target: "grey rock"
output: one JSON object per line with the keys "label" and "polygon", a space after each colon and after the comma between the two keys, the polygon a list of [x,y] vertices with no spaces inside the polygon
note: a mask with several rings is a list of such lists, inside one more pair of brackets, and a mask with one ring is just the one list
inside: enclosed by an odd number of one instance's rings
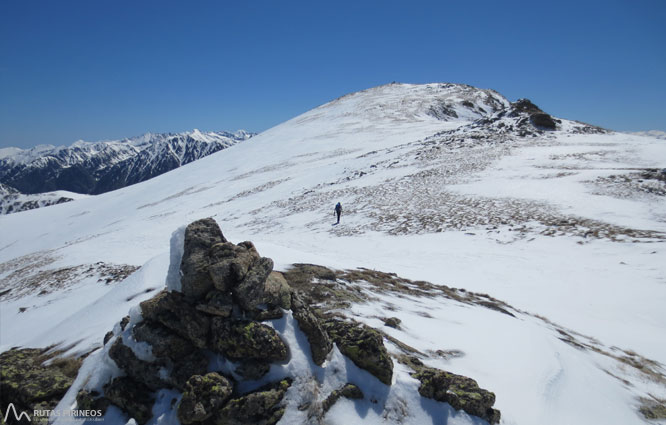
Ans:
{"label": "grey rock", "polygon": [[182,391],[185,389],[185,385],[189,378],[195,375],[204,375],[208,369],[208,358],[199,350],[192,353],[178,360],[173,362],[170,381],[174,386]]}
{"label": "grey rock", "polygon": [[291,305],[293,313],[293,317],[297,320],[299,327],[305,334],[309,342],[313,360],[318,365],[322,365],[333,346],[329,336],[322,326],[318,319],[310,309],[297,294],[293,293]]}
{"label": "grey rock", "polygon": [[331,338],[335,342],[342,353],[349,358],[359,367],[366,370],[377,378],[386,385],[391,385],[393,366],[392,361],[383,343],[383,339],[380,333],[366,325],[354,322],[344,322],[337,320],[330,320],[324,323],[324,327]]}
{"label": "grey rock", "polygon": [[163,290],[154,297],[140,304],[144,318],[157,322],[192,342],[197,348],[203,348],[206,346],[210,325],[210,319],[203,313],[194,308],[181,293]]}
{"label": "grey rock", "polygon": [[185,231],[184,246],[184,250],[180,268],[182,274],[181,279],[181,289],[184,295],[191,299],[199,299],[206,295],[213,287],[213,283],[208,270],[210,260],[209,255],[209,250],[213,245],[226,242],[226,241],[219,227],[213,218],[206,218],[194,222],[187,226]]}
{"label": "grey rock", "polygon": [[145,320],[132,328],[133,337],[138,341],[146,342],[151,345],[153,356],[160,358],[168,358],[174,360],[179,359],[191,353],[195,348],[192,342],[179,336],[172,331],[160,324],[151,320]]}
{"label": "grey rock", "polygon": [[278,422],[282,417],[284,413],[284,407],[282,404],[282,400],[291,383],[290,379],[286,379],[259,390],[228,401],[226,404],[213,418],[216,425],[272,425]]}
{"label": "grey rock", "polygon": [[322,403],[322,410],[325,414],[342,396],[349,399],[363,399],[364,395],[359,387],[350,383],[346,383],[343,387],[333,391]]}
{"label": "grey rock", "polygon": [[400,329],[401,320],[399,318],[395,317],[388,317],[390,318],[385,318],[381,320],[384,322],[385,326],[391,327],[396,329]]}
{"label": "grey rock", "polygon": [[251,242],[243,242],[237,245],[228,242],[214,245],[210,250],[210,260],[209,273],[216,289],[224,292],[228,291],[245,279],[247,274],[251,267],[260,257],[254,246]]}
{"label": "grey rock", "polygon": [[218,290],[211,290],[206,296],[206,302],[196,305],[196,309],[205,313],[212,315],[224,317],[230,317],[233,309],[233,302],[231,293],[225,293]]}
{"label": "grey rock", "polygon": [[270,258],[262,257],[254,263],[248,272],[244,280],[233,289],[234,300],[246,311],[256,310],[258,306],[265,303],[265,283],[273,268],[273,262]]}
{"label": "grey rock", "polygon": [[109,385],[105,386],[105,395],[108,400],[125,412],[140,425],[144,424],[150,420],[152,416],[152,407],[154,403],[154,398],[151,390],[140,382],[138,382],[129,377],[120,377],[113,380]]}
{"label": "grey rock", "polygon": [[480,417],[492,424],[500,423],[500,411],[492,408],[495,401],[495,393],[480,388],[474,379],[433,368],[422,366],[412,376],[420,381],[419,393],[424,397],[447,403],[457,410],[463,410],[469,414]]}
{"label": "grey rock", "polygon": [[267,278],[264,285],[264,300],[268,305],[282,308],[286,310],[291,309],[291,289],[281,272],[272,271]]}
{"label": "grey rock", "polygon": [[213,415],[230,398],[233,388],[231,383],[224,377],[215,372],[211,372],[202,376],[198,375],[194,375],[187,381],[181,401],[178,407],[177,415],[181,423],[187,425],[192,423],[204,421]]}
{"label": "grey rock", "polygon": [[217,317],[213,319],[211,329],[211,349],[220,353],[233,360],[257,360],[267,362],[280,362],[288,359],[288,348],[273,328],[254,321],[242,321],[230,320]]}
{"label": "grey rock", "polygon": [[165,387],[170,387],[169,383],[163,380],[160,376],[160,369],[166,365],[160,362],[149,362],[139,359],[130,348],[122,343],[122,338],[117,338],[109,350],[109,357],[115,362],[117,366],[134,379],[144,384],[152,390],[156,390]]}

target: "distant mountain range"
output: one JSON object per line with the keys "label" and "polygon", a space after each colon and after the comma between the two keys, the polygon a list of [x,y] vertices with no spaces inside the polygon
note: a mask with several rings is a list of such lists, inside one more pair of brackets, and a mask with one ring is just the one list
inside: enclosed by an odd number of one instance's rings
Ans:
{"label": "distant mountain range", "polygon": [[144,181],[251,138],[255,134],[242,130],[235,132],[202,132],[196,129],[191,132],[180,133],[146,134],[138,137],[114,141],[89,142],[79,141],[67,147],[61,146],[42,145],[26,150],[15,148],[0,149],[0,182],[24,194],[34,194],[61,190],[84,194],[99,194]]}
{"label": "distant mountain range", "polygon": [[645,131],[631,132],[630,134],[638,135],[642,136],[653,137],[659,139],[666,140],[666,131],[656,130],[648,130],[650,131]]}

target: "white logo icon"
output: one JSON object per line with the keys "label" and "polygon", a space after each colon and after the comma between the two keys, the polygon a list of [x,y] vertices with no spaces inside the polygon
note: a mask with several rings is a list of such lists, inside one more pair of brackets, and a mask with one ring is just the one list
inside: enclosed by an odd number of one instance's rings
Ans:
{"label": "white logo icon", "polygon": [[9,403],[8,405],[3,419],[6,424],[10,411],[13,412],[14,417],[16,421],[20,421],[24,416],[29,421],[31,421],[31,419],[27,413],[23,411],[19,414],[18,413],[13,403]]}

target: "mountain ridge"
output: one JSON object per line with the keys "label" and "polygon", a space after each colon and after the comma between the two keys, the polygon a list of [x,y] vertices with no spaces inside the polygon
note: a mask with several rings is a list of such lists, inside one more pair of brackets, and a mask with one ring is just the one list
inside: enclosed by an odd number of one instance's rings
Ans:
{"label": "mountain ridge", "polygon": [[201,132],[196,129],[192,132],[178,133],[147,133],[140,136],[113,141],[88,142],[78,141],[68,146],[40,145],[31,149],[5,148],[0,153],[0,182],[12,187],[25,194],[31,194],[63,190],[85,194],[98,194],[113,190],[146,180],[250,138],[255,134],[240,130],[234,133],[226,132]]}

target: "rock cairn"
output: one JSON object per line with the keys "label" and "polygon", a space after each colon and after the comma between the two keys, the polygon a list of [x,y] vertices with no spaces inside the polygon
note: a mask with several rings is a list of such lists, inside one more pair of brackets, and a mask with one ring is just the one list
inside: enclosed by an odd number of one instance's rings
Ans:
{"label": "rock cairn", "polygon": [[[78,407],[84,409],[105,409],[111,403],[142,424],[151,419],[156,390],[170,388],[181,391],[182,397],[176,408],[179,421],[184,424],[274,424],[283,416],[285,407],[283,399],[293,381],[289,377],[266,385],[250,393],[240,393],[237,379],[217,371],[208,371],[210,355],[220,355],[235,363],[234,375],[244,380],[256,381],[265,376],[273,363],[286,363],[290,357],[290,350],[300,347],[289,347],[274,328],[261,322],[281,318],[289,309],[307,338],[314,363],[323,365],[335,343],[343,354],[359,367],[366,370],[387,386],[392,384],[393,363],[379,332],[365,325],[336,318],[323,318],[305,303],[298,291],[292,290],[284,275],[273,270],[273,260],[261,257],[251,242],[232,243],[226,240],[216,222],[211,217],[191,223],[185,230],[181,272],[181,291],[163,290],[151,299],[140,303],[143,321],[131,324],[127,318],[120,323],[123,334],[128,325],[133,339],[150,345],[151,353],[138,356],[122,335],[107,334],[104,342],[112,344],[107,354],[125,374],[104,385],[102,394],[82,389],[77,396]],[[353,384],[347,384],[329,395],[321,404],[322,415],[341,397],[363,399],[363,392]],[[440,400],[439,393],[423,389],[422,395]],[[428,377],[429,388],[443,380]],[[453,406],[468,411],[465,401]],[[494,394],[491,399],[480,402],[492,405]]]}

